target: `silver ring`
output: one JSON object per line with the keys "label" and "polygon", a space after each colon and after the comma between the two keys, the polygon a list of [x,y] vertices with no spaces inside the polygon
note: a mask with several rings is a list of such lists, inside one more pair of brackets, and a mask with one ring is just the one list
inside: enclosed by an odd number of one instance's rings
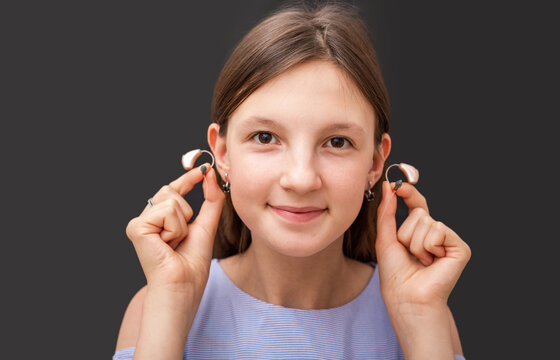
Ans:
{"label": "silver ring", "polygon": [[151,208],[152,206],[153,208],[154,204],[152,200],[154,198],[149,198],[147,201]]}

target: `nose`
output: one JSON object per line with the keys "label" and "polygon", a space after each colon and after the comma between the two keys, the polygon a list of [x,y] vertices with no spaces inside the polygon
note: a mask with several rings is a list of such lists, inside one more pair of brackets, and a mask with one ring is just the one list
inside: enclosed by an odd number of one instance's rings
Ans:
{"label": "nose", "polygon": [[303,151],[299,150],[288,154],[287,158],[283,165],[282,174],[280,180],[280,184],[284,189],[294,191],[295,193],[302,194],[311,192],[320,189],[322,185],[321,175],[317,169],[318,164],[314,154],[310,151]]}

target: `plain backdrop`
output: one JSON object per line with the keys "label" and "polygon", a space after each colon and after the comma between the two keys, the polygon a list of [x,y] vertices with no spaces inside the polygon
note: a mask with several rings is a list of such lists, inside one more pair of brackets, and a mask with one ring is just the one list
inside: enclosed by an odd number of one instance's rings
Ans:
{"label": "plain backdrop", "polygon": [[[240,38],[282,1],[245,0],[241,1],[169,2],[117,1],[15,3],[2,5],[2,122],[1,141],[3,202],[1,267],[2,281],[2,358],[56,358],[107,359],[112,356],[122,316],[131,297],[146,281],[125,230],[128,221],[139,214],[155,191],[182,174],[181,155],[192,148],[207,148],[206,137],[213,88],[223,64]],[[467,359],[536,358],[551,354],[558,331],[545,329],[557,323],[557,264],[555,253],[557,212],[556,162],[547,156],[558,154],[555,133],[547,127],[559,119],[552,105],[558,94],[555,71],[557,40],[551,12],[536,3],[421,1],[355,1],[368,25],[392,102],[391,134],[394,146],[389,161],[413,163],[421,172],[418,188],[426,196],[433,217],[454,229],[471,247],[473,255],[449,299]],[[199,185],[186,199],[198,209],[202,191]]]}

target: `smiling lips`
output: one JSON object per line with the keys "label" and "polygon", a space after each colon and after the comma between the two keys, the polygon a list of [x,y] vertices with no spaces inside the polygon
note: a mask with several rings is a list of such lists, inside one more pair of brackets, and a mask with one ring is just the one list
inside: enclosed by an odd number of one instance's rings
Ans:
{"label": "smiling lips", "polygon": [[327,209],[315,207],[301,207],[279,206],[275,206],[269,205],[274,212],[281,217],[286,220],[292,222],[302,223],[310,221],[316,218],[322,214]]}

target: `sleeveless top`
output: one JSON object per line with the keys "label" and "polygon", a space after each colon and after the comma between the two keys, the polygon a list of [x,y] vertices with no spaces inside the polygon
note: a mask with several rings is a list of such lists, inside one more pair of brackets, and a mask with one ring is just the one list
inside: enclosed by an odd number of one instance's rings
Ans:
{"label": "sleeveless top", "polygon": [[[183,359],[384,359],[404,359],[396,336],[390,322],[385,305],[380,293],[378,273],[374,263],[369,263],[375,270],[366,288],[353,300],[339,307],[326,309],[308,310],[288,308],[259,300],[239,289],[229,278],[219,264],[219,259],[212,259],[209,278],[200,304],[187,339]],[[113,356],[113,360],[133,359],[134,348],[126,348],[117,351]],[[456,360],[465,360],[461,355],[455,355]]]}

